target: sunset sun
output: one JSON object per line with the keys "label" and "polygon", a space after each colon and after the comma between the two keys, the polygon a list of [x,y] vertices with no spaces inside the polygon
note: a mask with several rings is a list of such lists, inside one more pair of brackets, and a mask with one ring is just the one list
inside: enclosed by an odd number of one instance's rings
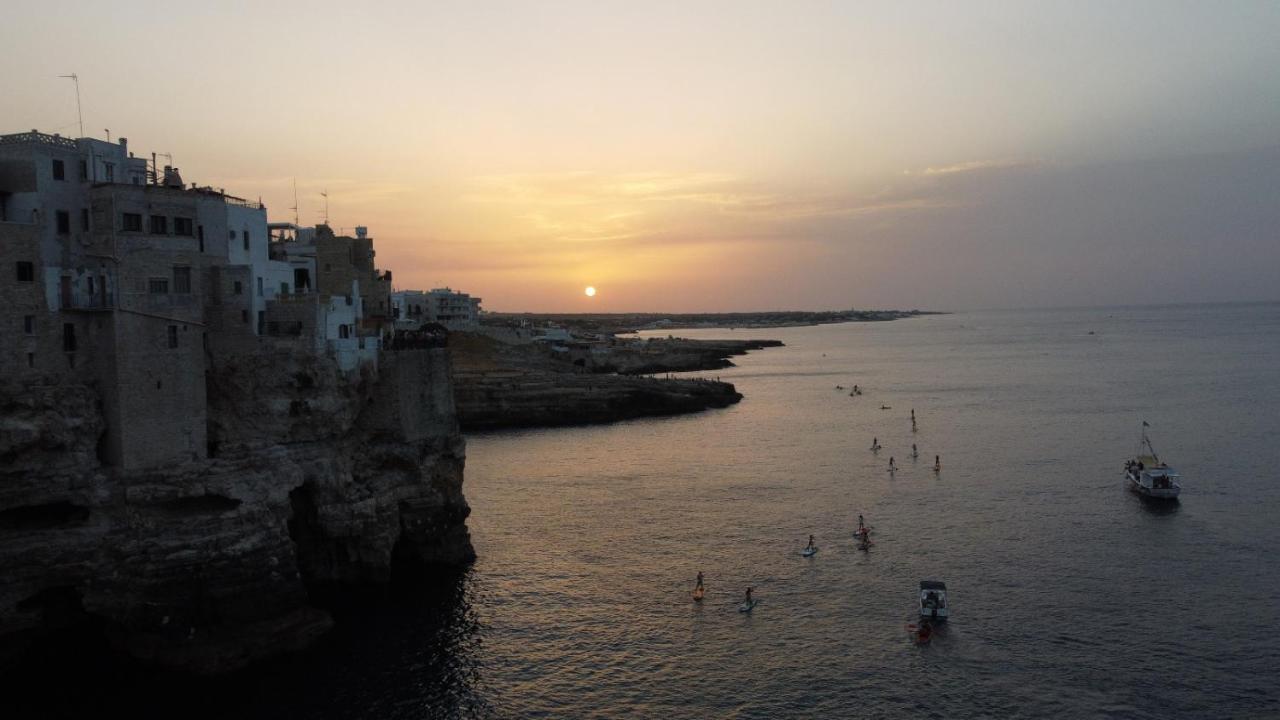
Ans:
{"label": "sunset sun", "polygon": [[594,297],[596,294],[596,289],[592,286],[587,286],[584,292],[587,297]]}

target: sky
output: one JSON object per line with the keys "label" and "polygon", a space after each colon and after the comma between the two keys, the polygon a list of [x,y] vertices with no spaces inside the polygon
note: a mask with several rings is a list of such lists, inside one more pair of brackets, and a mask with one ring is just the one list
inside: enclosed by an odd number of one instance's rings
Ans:
{"label": "sky", "polygon": [[965,309],[1280,299],[1280,2],[608,2],[118,2],[7,7],[0,35],[0,134],[29,129],[77,135],[74,87],[58,75],[78,73],[86,136],[128,138],[136,153],[170,153],[185,179],[265,201],[272,221],[291,221],[295,181],[302,224],[321,222],[325,190],[334,228],[370,227],[380,267],[392,270],[398,290],[449,286],[482,297],[487,310],[549,312],[673,312],[867,308]]}

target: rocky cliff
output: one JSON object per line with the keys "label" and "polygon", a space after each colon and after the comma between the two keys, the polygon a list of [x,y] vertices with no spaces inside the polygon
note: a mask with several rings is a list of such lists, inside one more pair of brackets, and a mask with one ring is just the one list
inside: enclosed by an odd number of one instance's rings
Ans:
{"label": "rocky cliff", "polygon": [[653,364],[661,356],[671,359],[677,355],[694,363],[718,362],[723,356],[696,351],[672,355],[656,349],[640,358],[620,350],[618,355],[579,348],[561,351],[542,344],[513,345],[475,334],[453,333],[449,341],[454,371],[454,388],[460,425],[467,431],[590,424],[651,416],[671,415],[726,407],[743,399],[732,384],[701,379],[664,379],[616,374],[594,364],[600,358],[612,363],[620,359],[637,368],[641,363]]}
{"label": "rocky cliff", "polygon": [[0,385],[0,649],[10,661],[48,630],[91,618],[104,628],[114,644],[136,656],[201,672],[229,670],[262,656],[305,646],[328,628],[332,621],[310,601],[318,588],[347,583],[381,583],[401,574],[421,575],[434,566],[467,563],[474,557],[465,524],[469,510],[461,491],[465,446],[457,427],[447,350],[424,349],[382,353],[377,374],[345,376],[327,359],[281,351],[237,356],[213,362],[207,375],[209,457],[141,473],[123,473],[98,461],[104,425],[98,387]]}
{"label": "rocky cliff", "polygon": [[456,379],[459,419],[467,431],[588,424],[651,416],[671,415],[725,407],[740,401],[742,397],[730,383],[699,380],[662,380],[654,378],[528,371],[461,372]]}

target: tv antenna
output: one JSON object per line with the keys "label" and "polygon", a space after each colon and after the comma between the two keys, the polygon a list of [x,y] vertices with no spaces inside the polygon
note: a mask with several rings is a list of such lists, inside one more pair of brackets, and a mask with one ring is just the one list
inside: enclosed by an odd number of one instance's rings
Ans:
{"label": "tv antenna", "polygon": [[298,213],[298,203],[297,194],[296,177],[293,180],[293,193],[294,203],[291,208],[294,212],[294,225],[297,226],[300,224]]}
{"label": "tv antenna", "polygon": [[68,75],[61,75],[58,77],[72,79],[75,85],[75,89],[77,102],[77,109],[79,129],[79,133],[78,137],[84,137],[83,123],[80,96],[78,82],[78,76],[75,72]]}
{"label": "tv antenna", "polygon": [[328,195],[327,189],[320,192],[320,194],[324,199],[324,204],[323,213],[324,223],[326,226],[329,225],[329,212]]}

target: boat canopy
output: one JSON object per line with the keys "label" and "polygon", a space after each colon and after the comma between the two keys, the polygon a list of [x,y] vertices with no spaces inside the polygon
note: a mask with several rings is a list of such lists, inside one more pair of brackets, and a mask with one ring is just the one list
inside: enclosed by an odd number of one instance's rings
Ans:
{"label": "boat canopy", "polygon": [[940,581],[922,580],[920,583],[920,590],[938,590],[945,591],[946,587],[945,583]]}

